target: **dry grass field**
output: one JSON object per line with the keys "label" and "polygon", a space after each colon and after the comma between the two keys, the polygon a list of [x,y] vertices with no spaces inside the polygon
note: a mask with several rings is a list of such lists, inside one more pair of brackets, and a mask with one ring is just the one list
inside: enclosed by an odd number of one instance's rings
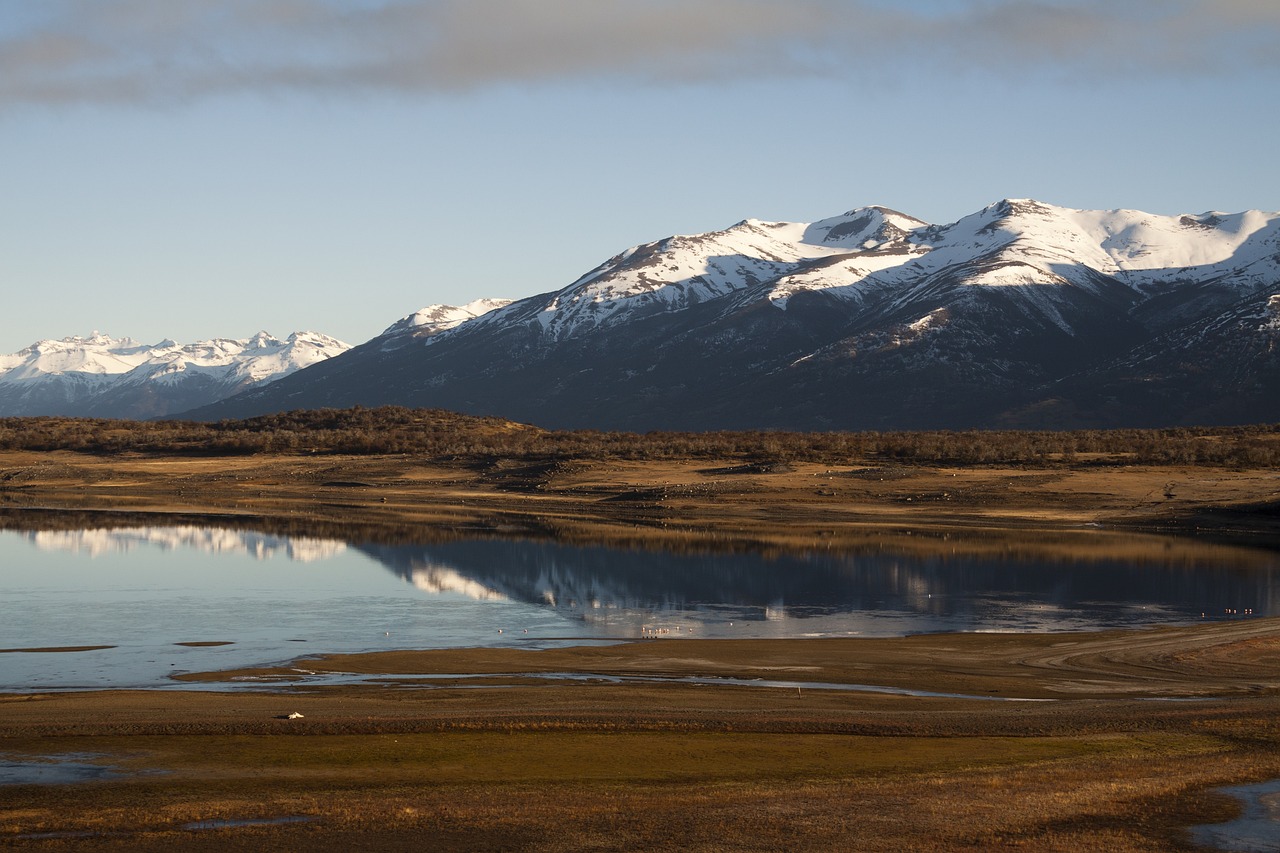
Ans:
{"label": "dry grass field", "polygon": [[[1000,466],[930,467],[794,463],[777,470],[737,472],[734,460],[586,461],[558,464],[498,464],[482,468],[410,456],[263,455],[207,457],[124,454],[107,456],[69,452],[0,451],[0,510],[25,510],[21,524],[32,524],[32,509],[144,514],[150,520],[179,517],[303,526],[313,533],[330,526],[367,531],[433,527],[446,532],[542,535],[568,540],[649,543],[662,546],[719,541],[737,546],[848,547],[911,531],[930,537],[952,530],[1024,531],[1030,528],[1059,531],[1066,535],[1100,527],[1165,531],[1208,531],[1274,537],[1280,523],[1280,470],[1152,466],[1075,466],[1047,471]],[[48,525],[70,516],[51,512]]]}

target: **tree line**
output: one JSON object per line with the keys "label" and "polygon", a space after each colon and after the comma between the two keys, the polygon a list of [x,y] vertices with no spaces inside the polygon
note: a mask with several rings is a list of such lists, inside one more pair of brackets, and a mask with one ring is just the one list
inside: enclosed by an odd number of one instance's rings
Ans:
{"label": "tree line", "polygon": [[1191,428],[1047,431],[804,432],[752,431],[623,433],[587,430],[552,431],[490,417],[473,417],[438,409],[360,408],[305,410],[213,423],[171,420],[143,421],[58,417],[0,418],[0,450],[50,451],[63,450],[97,454],[136,453],[177,455],[300,454],[406,454],[460,462],[496,458],[661,460],[689,459],[858,464],[873,460],[881,464],[1068,466],[1089,464],[1200,465],[1243,467],[1280,467],[1280,425]]}

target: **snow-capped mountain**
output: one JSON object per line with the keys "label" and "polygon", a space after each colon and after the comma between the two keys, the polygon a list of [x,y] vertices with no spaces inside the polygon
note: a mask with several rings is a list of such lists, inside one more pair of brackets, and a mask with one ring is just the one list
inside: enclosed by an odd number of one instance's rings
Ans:
{"label": "snow-capped mountain", "polygon": [[244,340],[217,339],[181,345],[169,340],[147,346],[128,338],[118,339],[95,332],[92,336],[40,341],[14,355],[0,356],[0,416],[59,414],[113,417],[156,417],[214,402],[246,389],[258,387],[350,349],[350,345],[316,332],[297,332],[282,340],[263,332]]}
{"label": "snow-capped mountain", "polygon": [[206,417],[252,414],[284,408],[390,403],[441,407],[552,426],[637,429],[790,428],[813,429],[1111,425],[1280,419],[1274,302],[1280,291],[1280,214],[1257,212],[1161,216],[1133,210],[1073,210],[1030,200],[1003,200],[953,223],[934,226],[884,207],[859,208],[812,224],[746,220],[725,230],[643,244],[618,254],[559,291],[494,306],[429,309],[345,355],[197,414]]}
{"label": "snow-capped mountain", "polygon": [[381,336],[385,346],[392,347],[423,339],[455,327],[482,315],[511,304],[512,300],[487,298],[482,298],[462,306],[453,306],[438,304],[428,306],[398,321],[386,329]]}

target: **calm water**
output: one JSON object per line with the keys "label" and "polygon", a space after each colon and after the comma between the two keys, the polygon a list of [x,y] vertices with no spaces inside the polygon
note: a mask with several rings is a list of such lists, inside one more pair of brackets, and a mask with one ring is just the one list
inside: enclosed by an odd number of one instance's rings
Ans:
{"label": "calm water", "polygon": [[1265,851],[1280,851],[1280,779],[1261,783],[1225,788],[1220,790],[1239,799],[1243,807],[1243,814],[1235,820],[1220,824],[1204,825],[1193,828],[1192,837],[1195,843],[1218,850],[1258,853]]}
{"label": "calm water", "polygon": [[63,532],[0,532],[0,650],[109,645],[94,651],[0,652],[0,690],[160,685],[173,673],[282,662],[310,653],[492,645],[539,647],[596,639],[722,637],[884,636],[937,631],[1062,631],[1280,614],[1280,560],[1268,552],[1225,547],[1143,548],[1141,557],[1043,561],[1016,556],[980,557],[941,553],[926,557],[897,554],[680,554],[497,539],[399,546],[277,536],[249,531],[188,527]]}

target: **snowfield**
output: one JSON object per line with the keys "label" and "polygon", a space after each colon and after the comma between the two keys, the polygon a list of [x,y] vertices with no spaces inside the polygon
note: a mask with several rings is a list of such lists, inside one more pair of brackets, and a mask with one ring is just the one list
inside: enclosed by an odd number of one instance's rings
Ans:
{"label": "snowfield", "polygon": [[[482,308],[437,306],[419,322],[434,334],[478,323],[490,326],[534,322],[551,338],[564,339],[627,322],[635,316],[676,311],[731,295],[743,295],[735,304],[764,299],[784,310],[796,294],[819,291],[857,304],[890,295],[901,302],[940,276],[961,276],[965,285],[984,287],[1098,288],[1099,275],[1132,289],[1138,298],[1173,278],[1183,284],[1211,282],[1245,291],[1275,278],[1280,266],[1280,214],[1256,212],[1162,216],[1135,210],[1076,210],[1025,199],[1007,199],[949,225],[933,225],[884,207],[864,207],[814,223],[766,222],[749,218],[725,230],[700,235],[676,236],[626,249],[556,293],[510,303],[482,300]],[[1055,301],[1047,294],[1027,295],[1044,309]]]}
{"label": "snowfield", "polygon": [[169,339],[150,346],[96,332],[89,336],[40,341],[15,354],[0,356],[0,416],[56,414],[89,414],[130,415],[115,403],[130,394],[147,398],[147,408],[137,414],[161,415],[178,410],[163,404],[167,396],[181,401],[180,408],[189,408],[191,398],[208,397],[208,403],[245,389],[257,387],[349,350],[349,344],[316,332],[296,332],[281,340],[263,331],[247,339],[215,339],[181,345]]}

